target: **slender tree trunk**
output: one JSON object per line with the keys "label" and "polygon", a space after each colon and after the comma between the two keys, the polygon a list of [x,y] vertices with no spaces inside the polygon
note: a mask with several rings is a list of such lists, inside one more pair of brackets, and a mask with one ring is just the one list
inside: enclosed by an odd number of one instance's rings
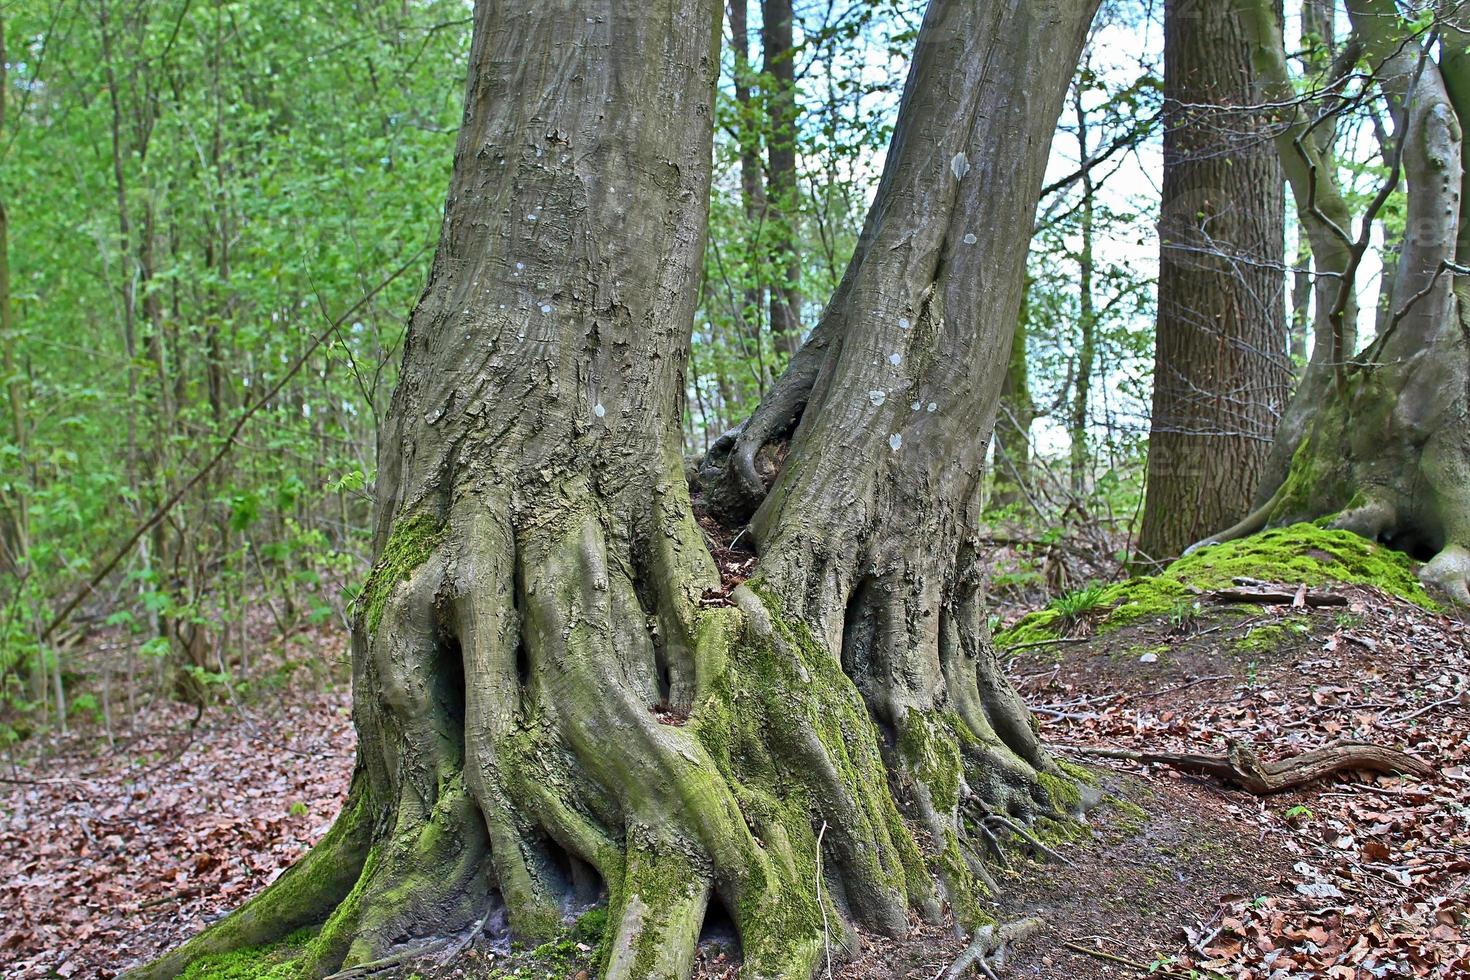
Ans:
{"label": "slender tree trunk", "polygon": [[1081,166],[1080,245],[1077,259],[1078,271],[1078,329],[1079,337],[1073,396],[1068,422],[1070,445],[1070,474],[1072,495],[1079,500],[1085,497],[1090,480],[1089,413],[1092,378],[1096,356],[1096,333],[1094,291],[1094,234],[1095,188],[1092,171],[1085,166],[1090,158],[1087,111],[1084,102],[1085,87],[1080,77],[1073,85],[1075,132]]}
{"label": "slender tree trunk", "polygon": [[791,0],[762,0],[763,71],[770,89],[766,94],[769,122],[767,134],[767,164],[768,172],[767,215],[772,243],[770,259],[777,279],[770,287],[770,322],[776,350],[790,356],[801,346],[801,265],[796,242],[797,216],[800,206],[797,176],[798,111],[795,80],[795,55],[793,37],[794,15]]}
{"label": "slender tree trunk", "polygon": [[1036,412],[1029,385],[1027,349],[1028,311],[1024,298],[1011,343],[1000,399],[1000,409],[996,420],[994,443],[994,490],[992,500],[996,506],[1006,506],[1020,500],[1030,477],[1031,449],[1031,429]]}
{"label": "slender tree trunk", "polygon": [[[1293,268],[1290,323],[1289,352],[1294,369],[1301,369],[1308,361],[1308,342],[1312,335],[1311,307],[1314,290],[1312,270],[1312,238],[1309,229],[1313,223],[1310,219],[1299,219],[1297,233],[1296,258]],[[1307,52],[1303,57],[1304,66],[1315,85],[1326,85],[1336,47],[1335,26],[1335,0],[1303,0],[1301,11],[1303,44]],[[1316,146],[1330,154],[1337,126],[1329,120],[1318,124],[1312,135]],[[1265,85],[1271,86],[1271,74],[1267,72],[1261,74]]]}
{"label": "slender tree trunk", "polygon": [[[28,468],[28,430],[25,386],[16,358],[17,341],[12,308],[8,243],[8,217],[4,187],[0,184],[0,357],[5,375],[11,437],[17,452],[18,464],[23,472]],[[29,490],[23,489],[14,494],[5,530],[6,546],[13,574],[23,580],[29,575],[30,535]],[[3,13],[0,16],[0,140],[6,139],[8,81]]]}
{"label": "slender tree trunk", "polygon": [[1238,109],[1260,101],[1249,38],[1233,0],[1171,0],[1165,7],[1165,140],[1157,335],[1146,499],[1138,547],[1145,559],[1162,560],[1177,556],[1188,544],[1248,513],[1289,388],[1284,316],[1283,191],[1281,166],[1266,136],[1269,131],[1260,113]]}
{"label": "slender tree trunk", "polygon": [[1293,369],[1299,369],[1306,364],[1308,357],[1308,340],[1311,335],[1311,307],[1313,292],[1312,260],[1310,238],[1304,226],[1299,223],[1295,258],[1292,270],[1291,305],[1289,328],[1288,351]]}
{"label": "slender tree trunk", "polygon": [[738,113],[738,129],[741,195],[748,236],[741,249],[747,265],[755,271],[753,284],[744,292],[744,304],[739,317],[741,330],[748,319],[759,325],[765,293],[761,271],[763,259],[761,242],[764,238],[767,203],[760,157],[760,128],[752,98],[753,69],[750,61],[749,44],[748,0],[729,0],[730,31],[734,55],[733,91]]}
{"label": "slender tree trunk", "polygon": [[719,12],[717,0],[656,0],[629,11],[594,0],[563,0],[527,9],[496,1],[477,4],[466,110],[437,257],[411,325],[399,384],[381,436],[375,567],[357,607],[352,649],[359,763],[346,808],[328,838],[260,897],[139,975],[171,976],[201,954],[267,940],[325,918],[300,966],[318,977],[476,922],[503,903],[513,931],[528,939],[555,933],[567,911],[606,897],[606,978],[686,978],[705,909],[718,901],[739,929],[746,977],[808,979],[827,944],[851,949],[850,923],[901,936],[914,912],[935,920],[945,899],[965,926],[981,921],[978,847],[1008,824],[1074,816],[1084,794],[1042,747],[987,638],[975,542],[985,452],[1018,307],[1024,258],[1012,230],[1031,226],[1052,130],[1093,6],[1078,0],[1002,5],[936,0],[925,18],[886,169],[860,248],[824,321],[821,367],[778,479],[753,519],[761,563],[746,584],[722,584],[694,516],[679,453],[683,382],[706,217]]}

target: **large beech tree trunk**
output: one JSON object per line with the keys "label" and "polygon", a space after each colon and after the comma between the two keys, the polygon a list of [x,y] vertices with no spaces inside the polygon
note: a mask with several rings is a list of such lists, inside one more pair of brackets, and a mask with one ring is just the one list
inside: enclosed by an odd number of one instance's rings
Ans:
{"label": "large beech tree trunk", "polygon": [[1261,102],[1249,37],[1241,25],[1236,0],[1170,0],[1165,4],[1164,152],[1156,349],[1146,496],[1138,548],[1147,560],[1170,560],[1199,537],[1236,520],[1249,511],[1290,386],[1284,302],[1283,175],[1264,115],[1244,108]]}
{"label": "large beech tree trunk", "polygon": [[[1367,240],[1352,240],[1345,205],[1327,174],[1324,145],[1311,137],[1305,111],[1295,99],[1285,101],[1277,143],[1312,243],[1318,283],[1316,349],[1274,449],[1285,462],[1260,508],[1210,541],[1227,540],[1272,525],[1333,515],[1335,524],[1427,558],[1420,576],[1470,604],[1470,307],[1465,274],[1470,252],[1463,140],[1465,113],[1470,111],[1470,65],[1462,24],[1447,26],[1439,61],[1408,34],[1395,6],[1382,0],[1349,0],[1354,45],[1360,47],[1388,101],[1395,128],[1393,147],[1406,187],[1406,226],[1387,302],[1388,315],[1381,335],[1355,356],[1355,318],[1350,287]],[[1279,23],[1270,2],[1252,0],[1250,23],[1258,63],[1279,96],[1291,92]]]}
{"label": "large beech tree trunk", "polygon": [[718,900],[739,929],[747,977],[809,978],[826,942],[849,943],[851,924],[902,936],[912,911],[933,919],[948,901],[962,925],[978,924],[984,843],[1025,821],[1068,819],[1084,794],[1038,743],[1026,708],[1002,675],[985,630],[974,543],[983,458],[1019,303],[1025,245],[1011,233],[1030,225],[1058,106],[1091,13],[1091,0],[990,4],[936,0],[925,19],[887,167],[859,250],[807,359],[819,362],[783,469],[755,516],[759,570],[727,598],[694,517],[679,457],[683,377],[707,207],[718,0],[654,0],[633,10],[586,0],[519,6],[478,3],[466,112],[438,255],[410,328],[401,379],[381,442],[375,567],[360,601],[352,645],[359,763],[347,807],[326,839],[263,895],[142,973],[165,977],[206,952],[266,941],[305,924],[324,923],[301,965],[309,976],[367,963],[472,924],[501,906],[518,936],[547,937],[588,902],[607,900],[606,978],[687,978],[705,909]]}

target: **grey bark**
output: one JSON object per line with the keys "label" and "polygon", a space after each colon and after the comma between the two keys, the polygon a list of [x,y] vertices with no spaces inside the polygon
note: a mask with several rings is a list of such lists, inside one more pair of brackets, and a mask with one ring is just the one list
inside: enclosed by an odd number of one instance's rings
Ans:
{"label": "grey bark", "polygon": [[[678,453],[683,377],[706,214],[718,8],[714,0],[657,0],[632,11],[585,0],[565,0],[529,10],[494,1],[478,5],[467,106],[438,252],[410,328],[401,378],[381,440],[375,571],[364,588],[353,635],[354,709],[361,753],[351,798],[330,845],[307,860],[362,869],[349,900],[339,875],[296,873],[140,976],[172,976],[197,955],[249,942],[335,906],[306,953],[308,975],[364,964],[480,921],[500,901],[520,936],[547,937],[605,886],[610,920],[606,978],[686,978],[705,908],[718,897],[740,930],[746,976],[807,980],[827,942],[849,943],[851,923],[901,936],[914,912],[934,920],[943,896],[963,921],[974,916],[983,872],[967,829],[986,820],[1067,818],[1083,796],[1040,744],[986,637],[974,542],[983,458],[1019,300],[1023,253],[1008,232],[1031,224],[1049,137],[1093,6],[1082,0],[987,6],[936,0],[925,21],[882,187],[813,362],[819,366],[785,465],[755,519],[761,561],[751,582],[725,591],[696,524]],[[923,852],[896,804],[929,830]]]}
{"label": "grey bark", "polygon": [[1146,496],[1137,549],[1149,561],[1171,560],[1197,539],[1248,514],[1289,389],[1284,310],[1284,199],[1281,165],[1269,141],[1269,119],[1251,108],[1262,100],[1262,87],[1252,63],[1251,41],[1234,0],[1171,0],[1165,5],[1164,164],[1157,321]]}
{"label": "grey bark", "polygon": [[[1316,383],[1298,390],[1291,414],[1301,418],[1300,431],[1279,435],[1277,450],[1291,449],[1289,467],[1261,507],[1243,521],[1210,540],[1229,539],[1272,524],[1332,515],[1335,525],[1381,540],[1427,560],[1419,575],[1461,602],[1470,602],[1470,325],[1467,321],[1465,271],[1467,244],[1462,111],[1470,107],[1470,83],[1462,40],[1448,41],[1438,62],[1420,39],[1407,36],[1395,7],[1377,0],[1351,0],[1348,5],[1357,42],[1373,67],[1395,123],[1392,154],[1406,186],[1406,228],[1389,292],[1387,325],[1374,342],[1356,356],[1344,307],[1367,237],[1344,234],[1351,225],[1340,221],[1326,259],[1313,242],[1320,284],[1323,271],[1335,273],[1348,289],[1335,288],[1335,307],[1319,325]],[[1283,63],[1279,29],[1264,2],[1256,17],[1262,62]],[[1309,140],[1297,139],[1291,148],[1308,159],[1313,151]],[[1308,204],[1299,204],[1308,219],[1330,231]],[[1309,174],[1298,166],[1293,186]]]}

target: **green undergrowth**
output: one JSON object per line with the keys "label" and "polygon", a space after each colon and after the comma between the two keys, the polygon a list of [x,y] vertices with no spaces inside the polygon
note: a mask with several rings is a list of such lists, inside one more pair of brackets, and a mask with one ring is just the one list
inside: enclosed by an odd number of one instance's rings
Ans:
{"label": "green undergrowth", "polygon": [[[1317,586],[1332,583],[1369,585],[1430,610],[1438,608],[1417,580],[1413,559],[1347,531],[1328,529],[1307,523],[1300,523],[1201,549],[1179,559],[1159,574],[1118,583],[1089,596],[1090,608],[1100,610],[1097,632],[1107,632],[1146,618],[1168,619],[1197,598],[1199,593],[1231,587],[1237,577],[1293,585]],[[996,635],[999,646],[1010,647],[1056,639],[1067,634],[1076,617],[1076,602],[1064,597]]]}

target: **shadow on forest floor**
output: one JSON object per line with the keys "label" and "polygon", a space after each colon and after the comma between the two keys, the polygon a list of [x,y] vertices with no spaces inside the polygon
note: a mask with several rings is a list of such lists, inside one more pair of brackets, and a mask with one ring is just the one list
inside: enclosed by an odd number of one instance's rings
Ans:
{"label": "shadow on forest floor", "polygon": [[[1470,631],[1462,621],[1427,612],[1364,587],[1334,588],[1348,605],[1327,609],[1275,607],[1208,609],[1188,621],[1142,620],[1111,633],[1020,650],[1010,672],[1037,711],[1044,739],[1094,768],[1108,791],[1132,805],[1099,805],[1086,838],[1061,847],[1067,865],[1018,858],[997,876],[1003,891],[992,910],[1001,920],[1040,916],[1047,928],[1012,951],[1003,976],[1056,978],[1137,976],[1263,978],[1465,976],[1470,969],[1465,913],[1470,894]],[[288,687],[270,708],[216,709],[188,736],[185,709],[152,708],[154,733],[108,753],[97,738],[64,741],[44,768],[11,769],[0,784],[0,961],[10,978],[111,976],[123,965],[177,942],[269,881],[323,832],[345,789],[352,752],[346,695]],[[1370,741],[1406,749],[1440,769],[1435,783],[1346,774],[1301,790],[1264,797],[1170,770],[1089,756],[1077,749],[1096,747],[1218,753],[1227,739],[1248,739],[1267,760],[1340,741]],[[948,929],[927,926],[900,944],[864,936],[858,957],[833,971],[838,978],[935,980],[966,945]],[[426,976],[576,977],[585,956],[570,942],[549,958],[477,956]],[[738,970],[712,946],[705,950],[702,977],[738,977]]]}

